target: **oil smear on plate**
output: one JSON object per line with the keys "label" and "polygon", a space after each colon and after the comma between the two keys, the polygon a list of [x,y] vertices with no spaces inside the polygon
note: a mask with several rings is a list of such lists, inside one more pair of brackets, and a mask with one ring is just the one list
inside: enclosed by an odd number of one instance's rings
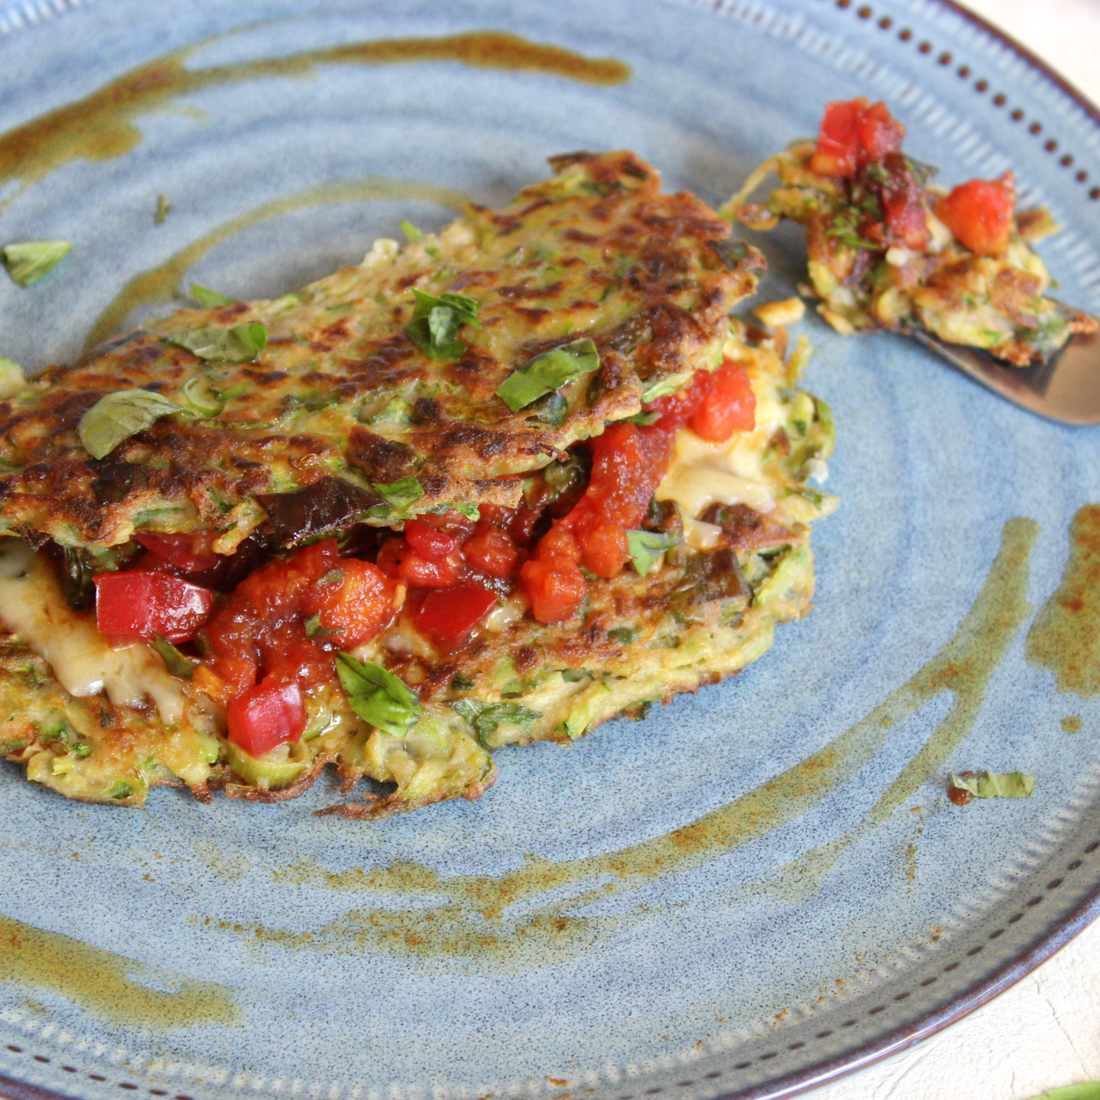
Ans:
{"label": "oil smear on plate", "polygon": [[142,137],[134,119],[161,110],[176,98],[209,88],[273,76],[303,77],[323,65],[373,65],[432,61],[455,62],[474,67],[539,73],[600,85],[618,84],[630,79],[630,66],[611,58],[590,59],[562,47],[532,42],[519,36],[497,31],[480,31],[435,37],[387,39],[349,43],[272,58],[264,58],[197,69],[186,68],[187,59],[199,48],[217,39],[208,39],[147,62],[88,95],[0,135],[0,185],[18,180],[22,186],[0,204],[3,211],[21,192],[73,159],[103,161],[124,155],[138,146]]}

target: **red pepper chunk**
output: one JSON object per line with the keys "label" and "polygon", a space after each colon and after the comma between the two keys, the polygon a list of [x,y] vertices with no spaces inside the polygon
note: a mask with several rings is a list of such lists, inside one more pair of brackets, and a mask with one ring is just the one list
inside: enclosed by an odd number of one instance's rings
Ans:
{"label": "red pepper chunk", "polygon": [[457,539],[416,518],[406,521],[404,535],[409,545],[416,554],[430,562],[438,562],[457,549],[459,544]]}
{"label": "red pepper chunk", "polygon": [[453,644],[461,641],[498,601],[496,593],[475,582],[466,582],[445,590],[436,590],[427,594],[417,611],[415,618],[416,630],[439,643]]}
{"label": "red pepper chunk", "polygon": [[832,177],[853,178],[860,168],[873,161],[882,161],[888,154],[900,152],[905,130],[901,123],[894,119],[883,102],[870,104],[866,98],[858,97],[850,101],[838,101],[827,103],[815,149],[810,161],[810,171]]}
{"label": "red pepper chunk", "polygon": [[95,577],[97,630],[105,636],[123,639],[153,640],[159,634],[175,644],[190,640],[209,617],[214,603],[214,592],[169,574],[154,571],[131,570],[123,572],[105,574]]}
{"label": "red pepper chunk", "polygon": [[411,585],[436,588],[448,588],[459,581],[462,571],[462,552],[457,548],[438,560],[430,560],[417,553],[407,538],[395,536],[387,539],[380,549],[377,560],[378,567],[389,577],[402,580]]}
{"label": "red pepper chunk", "polygon": [[993,257],[1002,255],[1007,249],[1012,226],[1015,203],[1015,186],[1013,174],[1009,171],[1000,179],[991,181],[975,179],[957,186],[935,206],[935,214],[961,243],[976,254]]}
{"label": "red pepper chunk", "polygon": [[307,716],[298,685],[295,681],[280,680],[274,676],[267,676],[262,681],[230,701],[227,710],[227,729],[229,740],[248,754],[259,758],[280,744],[299,741],[305,728]]}
{"label": "red pepper chunk", "polygon": [[136,533],[133,537],[136,542],[169,566],[186,573],[200,572],[214,567],[219,561],[219,556],[211,547],[218,535],[216,531],[204,530],[188,533]]}
{"label": "red pepper chunk", "polygon": [[513,575],[519,556],[519,550],[508,532],[486,520],[482,520],[470,540],[466,542],[462,549],[466,562],[478,570],[492,577],[505,578]]}
{"label": "red pepper chunk", "polygon": [[867,102],[864,98],[851,101],[838,101],[827,103],[816,147],[810,162],[811,171],[831,177],[851,178],[857,171],[861,117]]}

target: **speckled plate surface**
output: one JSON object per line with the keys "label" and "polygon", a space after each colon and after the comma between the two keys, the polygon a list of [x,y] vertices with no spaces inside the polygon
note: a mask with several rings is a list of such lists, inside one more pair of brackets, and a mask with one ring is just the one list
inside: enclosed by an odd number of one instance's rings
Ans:
{"label": "speckled plate surface", "polygon": [[[1100,909],[1100,728],[1097,595],[1077,547],[1100,539],[1100,431],[1062,429],[1015,409],[894,337],[842,339],[811,317],[802,326],[817,348],[808,383],[833,405],[841,437],[828,486],[844,503],[817,531],[819,586],[814,614],[781,632],[773,651],[735,680],[673,703],[642,724],[611,723],[573,747],[542,746],[499,753],[501,781],[485,798],[370,825],[310,816],[335,796],[325,783],[297,802],[265,807],[156,791],[145,813],[77,806],[0,771],[0,1092],[14,1096],[415,1098],[779,1096],[875,1058],[947,1023],[1034,966]],[[543,174],[546,155],[578,148],[629,147],[716,205],[762,156],[814,130],[824,100],[861,94],[887,99],[908,124],[912,155],[939,164],[947,182],[1015,167],[1025,200],[1047,203],[1066,230],[1042,247],[1064,299],[1100,312],[1100,120],[1048,73],[947,2],[812,0],[391,4],[328,0],[29,0],[0,7],[0,240],[65,237],[75,244],[67,264],[29,292],[0,278],[0,353],[34,367],[76,355],[90,335],[172,305],[171,288],[194,280],[244,298],[279,294],[361,254],[402,217],[434,229],[457,192],[494,204]],[[944,777],[965,768],[1034,774],[1034,797],[950,806]],[[500,40],[471,65],[475,36],[398,64],[378,41],[491,31],[523,35],[531,49]],[[797,231],[767,239],[771,291],[791,293],[803,254]],[[159,194],[172,210],[154,225]]]}

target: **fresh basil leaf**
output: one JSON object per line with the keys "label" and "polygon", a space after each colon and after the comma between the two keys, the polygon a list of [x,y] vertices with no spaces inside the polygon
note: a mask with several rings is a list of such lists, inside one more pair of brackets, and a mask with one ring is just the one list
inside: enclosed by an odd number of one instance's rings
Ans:
{"label": "fresh basil leaf", "polygon": [[644,577],[665,551],[678,544],[680,539],[673,535],[641,530],[628,530],[627,534],[629,553],[635,570]]}
{"label": "fresh basil leaf", "polygon": [[346,653],[338,653],[337,658],[337,671],[349,704],[358,716],[384,732],[400,737],[419,720],[423,712],[417,694],[410,689],[396,676],[375,664],[361,661]]}
{"label": "fresh basil leaf", "polygon": [[416,302],[413,314],[414,319],[426,318],[435,308],[445,308],[453,311],[459,316],[460,322],[469,324],[479,329],[481,325],[477,317],[479,303],[469,296],[446,292],[438,297],[414,288],[413,292]]}
{"label": "fresh basil leaf", "polygon": [[62,240],[54,241],[32,241],[18,242],[5,246],[2,250],[3,261],[12,279],[21,287],[28,287],[36,283],[52,271],[71,250],[72,246],[70,242]]}
{"label": "fresh basil leaf", "polygon": [[1030,797],[1035,787],[1034,777],[1017,772],[1013,773],[1000,774],[984,771],[979,774],[971,776],[962,776],[952,773],[949,777],[949,786],[967,791],[975,797],[986,799],[1002,797]]}
{"label": "fresh basil leaf", "polygon": [[476,521],[480,519],[480,507],[477,503],[469,502],[453,504],[452,508],[468,518]]}
{"label": "fresh basil leaf", "polygon": [[548,392],[556,390],[567,382],[598,369],[600,362],[598,350],[591,339],[585,338],[568,343],[536,356],[514,372],[498,386],[495,392],[514,413]]}
{"label": "fresh basil leaf", "polygon": [[476,328],[482,327],[477,318],[478,303],[470,297],[458,294],[445,293],[438,297],[419,290],[413,290],[416,301],[411,321],[404,327],[404,332],[419,350],[434,360],[448,360],[461,358],[467,347],[457,337],[458,328],[464,323]]}
{"label": "fresh basil leaf", "polygon": [[159,194],[157,198],[157,205],[153,220],[155,225],[163,224],[171,210],[171,205],[165,194]]}
{"label": "fresh basil leaf", "polygon": [[190,330],[161,338],[166,342],[184,348],[203,360],[241,363],[254,361],[261,353],[267,342],[267,329],[259,321],[227,328],[207,328]]}
{"label": "fresh basil leaf", "polygon": [[491,703],[468,699],[451,700],[447,704],[469,723],[479,738],[483,740],[489,737],[503,721],[507,721],[525,724],[540,718],[542,714],[516,703],[509,702]]}
{"label": "fresh basil leaf", "polygon": [[102,459],[123,441],[149,427],[159,418],[182,411],[178,405],[158,393],[141,389],[129,389],[106,395],[85,412],[78,425],[78,435],[83,446],[95,459]]}
{"label": "fresh basil leaf", "polygon": [[539,422],[544,423],[552,427],[561,427],[568,415],[568,403],[564,395],[555,390],[538,401],[537,405],[532,411]]}
{"label": "fresh basil leaf", "polygon": [[192,678],[194,672],[197,667],[197,663],[184,655],[174,644],[165,637],[159,634],[154,634],[153,647],[164,661],[167,670],[171,675],[187,679]]}
{"label": "fresh basil leaf", "polygon": [[238,304],[238,300],[226,296],[196,283],[192,283],[190,289],[191,296],[205,308],[209,309],[234,305]]}
{"label": "fresh basil leaf", "polygon": [[388,502],[391,506],[399,511],[404,511],[424,495],[424,490],[418,479],[412,475],[391,483],[372,483],[372,488]]}
{"label": "fresh basil leaf", "polygon": [[398,224],[404,234],[409,242],[415,242],[423,239],[424,235],[414,224],[407,220],[401,220]]}

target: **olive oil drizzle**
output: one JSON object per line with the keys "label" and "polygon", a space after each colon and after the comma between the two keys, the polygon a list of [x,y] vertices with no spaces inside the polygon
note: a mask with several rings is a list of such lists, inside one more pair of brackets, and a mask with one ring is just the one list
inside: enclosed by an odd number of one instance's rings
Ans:
{"label": "olive oil drizzle", "polygon": [[[238,1026],[244,1019],[231,990],[215,983],[193,980],[156,968],[60,934],[44,931],[0,914],[0,979],[60,994],[97,1016],[114,1022],[161,1031],[204,1025]],[[176,987],[175,993],[141,984],[140,977],[147,977],[159,986]]]}
{"label": "olive oil drizzle", "polygon": [[[998,554],[969,612],[937,655],[863,719],[816,752],[754,790],[669,833],[618,851],[560,863],[529,856],[523,866],[498,878],[483,875],[446,877],[416,862],[396,862],[387,867],[332,872],[303,862],[276,873],[281,881],[356,892],[443,898],[443,903],[426,909],[402,910],[380,906],[355,909],[309,934],[253,926],[220,926],[290,947],[345,951],[385,951],[425,957],[467,955],[481,966],[521,967],[534,950],[538,965],[581,954],[596,938],[620,933],[647,918],[645,913],[595,917],[571,916],[577,907],[710,862],[794,820],[852,778],[878,753],[891,726],[917,713],[944,691],[953,694],[952,705],[916,756],[872,806],[864,822],[834,842],[815,850],[812,877],[825,872],[841,850],[883,821],[933,774],[972,728],[984,702],[991,679],[1031,610],[1026,598],[1031,554],[1039,529],[1032,519],[1016,518],[1006,522]],[[552,890],[559,896],[532,908],[521,904],[543,897]],[[808,867],[793,865],[787,870],[804,884]],[[524,911],[514,919],[508,912],[513,906]]]}
{"label": "olive oil drizzle", "polygon": [[375,178],[334,182],[306,189],[261,205],[218,226],[156,266],[133,276],[97,319],[85,341],[85,351],[92,349],[121,330],[129,316],[139,307],[171,304],[180,294],[184,275],[203,255],[233,236],[259,223],[301,209],[325,204],[396,199],[432,202],[458,209],[469,199],[464,194],[424,183]]}
{"label": "olive oil drizzle", "polygon": [[0,135],[0,186],[17,180],[21,186],[0,203],[0,210],[6,209],[22,191],[72,160],[104,161],[127,154],[140,143],[141,135],[134,119],[165,109],[177,98],[213,87],[269,77],[299,77],[312,74],[319,66],[401,64],[416,62],[453,62],[477,68],[536,73],[599,85],[617,84],[630,79],[630,66],[611,58],[587,58],[562,47],[534,42],[518,36],[489,30],[434,37],[402,38],[355,42],[273,58],[264,58],[199,69],[187,69],[185,62],[204,42],[189,46],[138,66],[79,100],[73,101]]}
{"label": "olive oil drizzle", "polygon": [[[1070,549],[1061,584],[1041,608],[1028,634],[1025,656],[1033,666],[1054,672],[1057,691],[1090,698],[1100,692],[1100,504],[1087,504],[1077,511],[1070,527]],[[1063,720],[1063,728],[1072,733],[1081,728],[1080,717]]]}

